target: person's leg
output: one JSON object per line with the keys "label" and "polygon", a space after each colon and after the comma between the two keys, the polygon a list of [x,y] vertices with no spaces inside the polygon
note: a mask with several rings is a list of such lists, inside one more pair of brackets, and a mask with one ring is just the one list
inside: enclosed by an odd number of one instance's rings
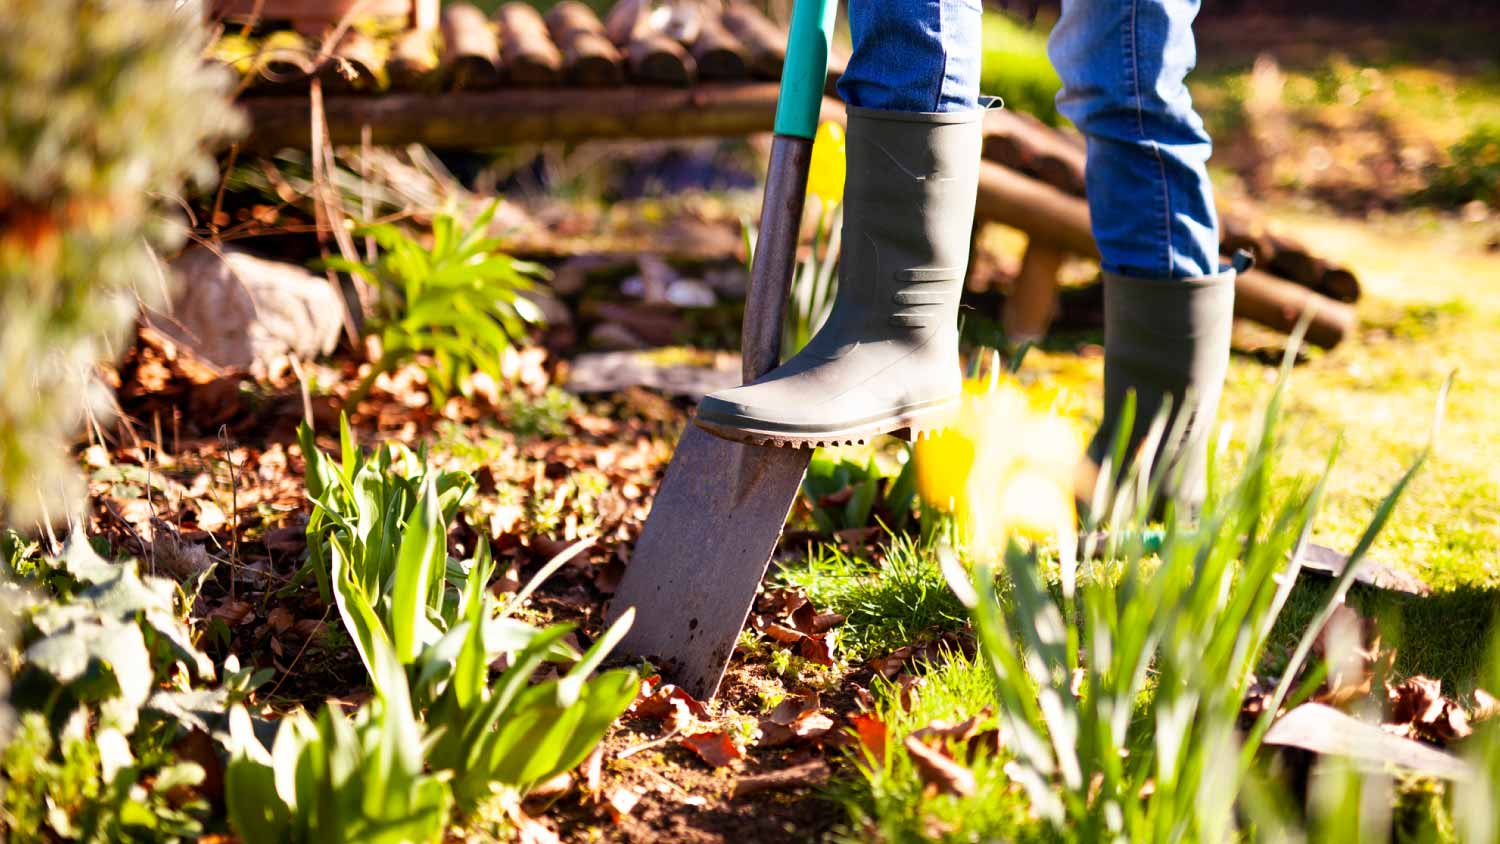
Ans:
{"label": "person's leg", "polygon": [[1084,133],[1088,144],[1086,179],[1093,229],[1105,271],[1142,278],[1193,277],[1218,272],[1218,232],[1212,190],[1205,165],[1211,150],[1211,141],[1193,107],[1184,79],[1197,59],[1191,26],[1200,6],[1197,0],[1063,0],[1063,12],[1049,39],[1049,54],[1065,85],[1058,97],[1058,109]]}
{"label": "person's leg", "polygon": [[708,431],[733,439],[804,446],[852,442],[905,428],[918,430],[939,425],[960,394],[956,319],[970,245],[982,144],[982,111],[979,106],[980,0],[853,0],[849,7],[855,49],[839,87],[848,105],[843,235],[838,288],[832,312],[816,336],[786,363],[751,384],[711,394],[701,402],[694,420]]}
{"label": "person's leg", "polygon": [[1131,392],[1136,395],[1136,411],[1126,455],[1132,458],[1156,416],[1170,405],[1169,431],[1178,423],[1178,410],[1187,406],[1186,439],[1177,453],[1162,455],[1174,469],[1166,494],[1192,511],[1202,498],[1207,443],[1226,371],[1233,304],[1234,270],[1219,268],[1216,213],[1205,165],[1212,146],[1184,83],[1196,59],[1191,24],[1198,11],[1198,0],[1063,0],[1063,13],[1049,41],[1049,53],[1064,83],[1057,106],[1085,134],[1088,146],[1086,181],[1093,231],[1101,256],[1105,288],[1105,400],[1103,421],[1089,451],[1096,465],[1106,456]]}
{"label": "person's leg", "polygon": [[980,72],[982,11],[980,0],[852,0],[847,7],[854,51],[838,86],[840,95],[849,106],[884,110],[918,112],[970,112],[978,107]]}

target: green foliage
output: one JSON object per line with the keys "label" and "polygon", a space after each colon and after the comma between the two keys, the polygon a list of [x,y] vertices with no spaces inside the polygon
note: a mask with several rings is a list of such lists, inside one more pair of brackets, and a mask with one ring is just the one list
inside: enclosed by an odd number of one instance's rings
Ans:
{"label": "green foliage", "polygon": [[334,543],[342,549],[345,565],[382,612],[386,609],[398,564],[403,532],[425,529],[425,521],[411,527],[410,520],[422,490],[430,487],[437,496],[437,514],[443,526],[450,522],[474,488],[473,478],[463,471],[430,471],[425,457],[396,442],[384,443],[367,456],[356,444],[346,418],[341,416],[341,459],[335,462],[317,448],[314,431],[305,424],[298,429],[299,444],[306,463],[305,481],[313,510],[307,526],[308,557],[298,578],[314,575],[325,604],[334,600],[330,576]]}
{"label": "green foliage", "polygon": [[166,578],[140,575],[134,562],[113,563],[101,559],[81,535],[70,539],[60,557],[48,558],[11,534],[5,538],[5,568],[25,585],[4,587],[3,604],[19,618],[18,650],[5,659],[18,665],[10,702],[21,714],[21,729],[0,761],[0,827],[13,841],[168,842],[196,840],[208,807],[192,789],[205,775],[196,763],[176,761],[168,747],[188,727],[214,731],[222,711],[264,679],[264,674],[239,671],[230,663],[224,685],[214,690],[193,687],[189,679],[210,680],[215,668],[195,646],[178,609],[178,586]]}
{"label": "green foliage", "polygon": [[994,715],[985,711],[995,695],[993,677],[982,662],[949,652],[943,660],[920,671],[923,681],[917,694],[903,693],[901,687],[879,679],[870,686],[875,700],[872,715],[886,726],[886,742],[875,752],[857,743],[847,749],[855,775],[834,787],[833,796],[849,813],[852,833],[839,838],[850,841],[919,842],[1027,841],[1042,838],[1035,822],[1029,818],[1026,799],[1003,769],[1008,757],[979,742],[949,741],[946,749],[973,773],[975,788],[970,796],[933,792],[902,745],[909,735],[939,724],[958,724],[979,713],[976,731],[982,734],[999,726]]}
{"label": "green foliage", "polygon": [[576,396],[558,387],[549,385],[540,396],[532,396],[519,389],[512,390],[506,397],[501,411],[506,421],[506,428],[519,439],[548,438],[558,438],[569,434],[568,422],[573,415],[582,409]]}
{"label": "green foliage", "polygon": [[[1081,569],[1075,555],[1064,553],[1061,563],[1061,600],[1055,599],[1041,579],[1036,554],[1011,545],[1004,560],[1012,589],[1004,605],[997,595],[993,571],[981,563],[970,578],[950,552],[943,563],[953,587],[971,607],[983,657],[995,677],[995,699],[1014,759],[1010,774],[1025,787],[1033,810],[1059,833],[1083,841],[1227,841],[1234,835],[1236,801],[1250,779],[1260,740],[1281,705],[1287,702],[1316,636],[1348,589],[1358,559],[1366,552],[1427,453],[1421,455],[1377,510],[1351,557],[1351,564],[1304,635],[1261,719],[1241,737],[1237,724],[1244,693],[1262,659],[1269,634],[1296,581],[1297,553],[1309,534],[1327,476],[1279,504],[1273,498],[1273,471],[1283,387],[1277,387],[1241,474],[1224,493],[1211,495],[1195,524],[1170,511],[1156,556],[1147,558],[1144,527],[1168,469],[1127,473],[1111,503],[1112,473],[1106,466],[1092,513],[1109,513],[1110,537],[1101,548],[1086,548],[1082,560],[1098,560]],[[1111,465],[1119,465],[1124,438],[1118,440]],[[1180,429],[1167,437],[1168,449],[1180,439]],[[1161,441],[1162,423],[1158,420],[1152,442]],[[1097,523],[1085,525],[1085,536],[1094,536]],[[1311,685],[1321,681],[1321,670],[1312,671]]]}
{"label": "green foliage", "polygon": [[1448,161],[1433,173],[1425,198],[1431,201],[1452,205],[1458,205],[1474,200],[1482,201],[1491,207],[1500,207],[1500,123],[1483,123],[1472,128],[1448,150]]}
{"label": "green foliage", "polygon": [[[299,434],[308,464],[307,481],[320,521],[309,525],[309,554],[326,555],[327,563],[313,563],[329,584],[341,618],[381,698],[421,713],[429,736],[419,742],[427,767],[448,773],[443,786],[464,812],[473,810],[498,789],[519,796],[538,783],[579,764],[636,695],[639,681],[634,671],[618,670],[589,678],[628,629],[632,615],[623,616],[581,657],[561,641],[573,629],[569,624],[540,629],[512,617],[543,580],[590,544],[582,541],[555,557],[518,593],[502,605],[487,589],[495,567],[483,541],[472,560],[456,561],[447,555],[447,527],[473,482],[467,475],[429,473],[418,457],[389,444],[380,452],[394,457],[367,461],[355,446],[346,420],[342,428],[343,461],[337,464],[319,451],[307,427]],[[575,662],[563,677],[530,686],[532,675],[545,659]],[[491,684],[490,666],[503,657],[508,668]]]}
{"label": "green foliage", "polygon": [[986,11],[983,20],[983,42],[981,89],[984,93],[1001,97],[1009,109],[1027,113],[1050,125],[1058,125],[1064,120],[1056,110],[1055,99],[1062,83],[1047,56],[1047,32],[1045,28],[1025,24],[1002,12]]}
{"label": "green foliage", "polygon": [[75,505],[82,488],[66,449],[89,413],[107,415],[109,400],[93,369],[97,362],[116,353],[141,301],[158,304],[163,297],[164,277],[149,248],[175,248],[182,235],[162,214],[188,183],[209,184],[215,170],[205,142],[238,130],[239,120],[228,104],[226,73],[206,67],[199,56],[206,39],[200,9],[148,0],[7,0],[0,10],[0,138],[0,340],[0,510],[15,523],[29,523],[47,513],[56,518]]}
{"label": "green foliage", "polygon": [[5,780],[0,781],[0,825],[14,842],[65,840],[93,844],[115,844],[119,842],[196,842],[209,806],[189,788],[201,784],[205,773],[197,763],[173,761],[171,754],[160,746],[125,765],[105,758],[104,747],[84,731],[82,722],[76,722],[58,738],[54,738],[52,726],[41,712],[26,712],[14,740],[0,758]]}
{"label": "green foliage", "polygon": [[801,488],[812,507],[813,518],[819,530],[829,534],[839,530],[872,526],[877,515],[886,528],[898,532],[906,529],[917,501],[915,464],[908,447],[904,454],[906,459],[896,474],[890,475],[878,464],[874,453],[863,463],[851,460],[835,452],[820,448],[814,453]]}
{"label": "green foliage", "polygon": [[426,773],[422,754],[429,739],[412,710],[404,674],[383,632],[372,639],[377,695],[349,718],[328,703],[315,721],[300,709],[282,720],[270,751],[259,742],[247,711],[237,705],[230,714],[232,757],[226,771],[226,802],[230,821],[242,840],[307,844],[409,844],[441,841],[451,805],[451,793],[442,775]]}
{"label": "green foliage", "polygon": [[501,357],[544,319],[539,308],[522,294],[547,274],[542,266],[514,259],[500,251],[500,241],[484,236],[499,203],[497,199],[465,229],[453,214],[439,213],[433,220],[430,248],[392,223],[363,226],[358,233],[372,237],[382,249],[377,261],[369,265],[341,258],[328,258],[327,267],[359,276],[378,288],[377,314],[366,324],[366,332],[379,334],[382,355],[354,395],[360,398],[378,376],[413,358],[423,359],[429,388],[438,404],[460,388],[470,373],[482,371],[501,384]]}
{"label": "green foliage", "polygon": [[[1458,841],[1476,844],[1500,844],[1500,803],[1495,797],[1500,791],[1500,717],[1491,717],[1478,725],[1474,734],[1468,741],[1464,754],[1477,775],[1454,785],[1451,809]],[[1500,695],[1500,620],[1492,626],[1489,654],[1481,686]]]}

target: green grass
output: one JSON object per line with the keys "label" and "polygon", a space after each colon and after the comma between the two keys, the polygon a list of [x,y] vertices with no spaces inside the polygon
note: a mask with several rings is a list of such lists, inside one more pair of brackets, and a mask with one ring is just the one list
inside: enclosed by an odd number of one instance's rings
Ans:
{"label": "green grass", "polygon": [[[887,723],[888,739],[884,762],[873,761],[858,748],[851,750],[856,774],[833,785],[831,795],[850,815],[849,827],[840,838],[852,842],[880,841],[889,844],[920,842],[1024,841],[1045,840],[1043,827],[1027,817],[1028,805],[1025,796],[1002,770],[1006,758],[1001,754],[978,753],[966,759],[975,777],[976,791],[968,797],[924,793],[925,785],[901,744],[910,733],[940,721],[955,724],[984,711],[994,701],[993,676],[982,663],[953,654],[928,668],[923,685],[904,707],[898,688],[881,681],[871,688],[876,700],[874,714]],[[980,724],[981,729],[995,728],[998,722],[991,713]],[[965,748],[954,748],[956,758],[965,759]]]}
{"label": "green grass", "polygon": [[782,567],[774,577],[781,584],[803,588],[819,611],[843,613],[847,620],[838,629],[840,652],[853,663],[889,653],[899,647],[935,638],[943,633],[962,629],[969,616],[947,585],[932,550],[911,537],[894,536],[879,564],[865,557],[852,556],[830,545],[813,546],[802,563]]}

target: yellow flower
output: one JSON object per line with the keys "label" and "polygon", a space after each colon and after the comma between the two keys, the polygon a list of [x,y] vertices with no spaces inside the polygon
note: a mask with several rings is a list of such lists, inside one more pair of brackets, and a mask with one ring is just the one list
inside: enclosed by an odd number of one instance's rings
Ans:
{"label": "yellow flower", "polygon": [[835,122],[823,122],[816,133],[810,160],[807,192],[819,198],[826,208],[842,200],[846,175],[845,153],[846,149],[844,129]]}
{"label": "yellow flower", "polygon": [[929,506],[956,515],[976,554],[997,555],[1011,536],[1035,541],[1056,537],[1075,528],[1076,518],[1073,497],[1073,476],[1084,449],[1084,433],[1077,422],[1060,412],[1067,405],[1060,391],[1046,386],[1025,387],[1010,375],[990,381],[966,382],[960,406],[950,427],[915,446],[918,491]]}

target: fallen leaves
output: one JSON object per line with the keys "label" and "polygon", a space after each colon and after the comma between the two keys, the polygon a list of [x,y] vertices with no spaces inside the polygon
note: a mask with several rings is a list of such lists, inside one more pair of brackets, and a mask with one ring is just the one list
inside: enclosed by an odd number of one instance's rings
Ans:
{"label": "fallen leaves", "polygon": [[675,685],[661,683],[658,675],[641,680],[641,695],[626,709],[626,715],[643,719],[664,720],[669,731],[674,732],[685,731],[697,721],[708,719],[708,713],[705,705]]}
{"label": "fallen leaves", "polygon": [[950,756],[944,747],[929,745],[914,733],[906,738],[903,744],[927,789],[937,793],[959,796],[969,796],[975,793],[977,786],[973,773]]}
{"label": "fallen leaves", "polygon": [[1387,692],[1389,721],[1385,726],[1388,732],[1410,738],[1416,738],[1442,745],[1466,737],[1473,732],[1463,708],[1442,694],[1441,680],[1419,675],[1390,687]]}
{"label": "fallen leaves", "polygon": [[751,628],[782,646],[793,649],[802,658],[817,665],[832,666],[836,664],[835,641],[830,632],[845,620],[844,616],[836,613],[822,613],[817,610],[803,591],[789,588],[767,590],[758,599],[750,621]]}
{"label": "fallen leaves", "polygon": [[836,721],[822,711],[819,695],[814,691],[786,696],[767,718],[761,720],[759,726],[761,737],[757,744],[763,747],[778,747],[798,741],[820,741],[833,730]]}
{"label": "fallen leaves", "polygon": [[706,731],[684,737],[679,743],[692,752],[703,761],[714,768],[724,767],[735,761],[743,758],[743,753],[726,731]]}

